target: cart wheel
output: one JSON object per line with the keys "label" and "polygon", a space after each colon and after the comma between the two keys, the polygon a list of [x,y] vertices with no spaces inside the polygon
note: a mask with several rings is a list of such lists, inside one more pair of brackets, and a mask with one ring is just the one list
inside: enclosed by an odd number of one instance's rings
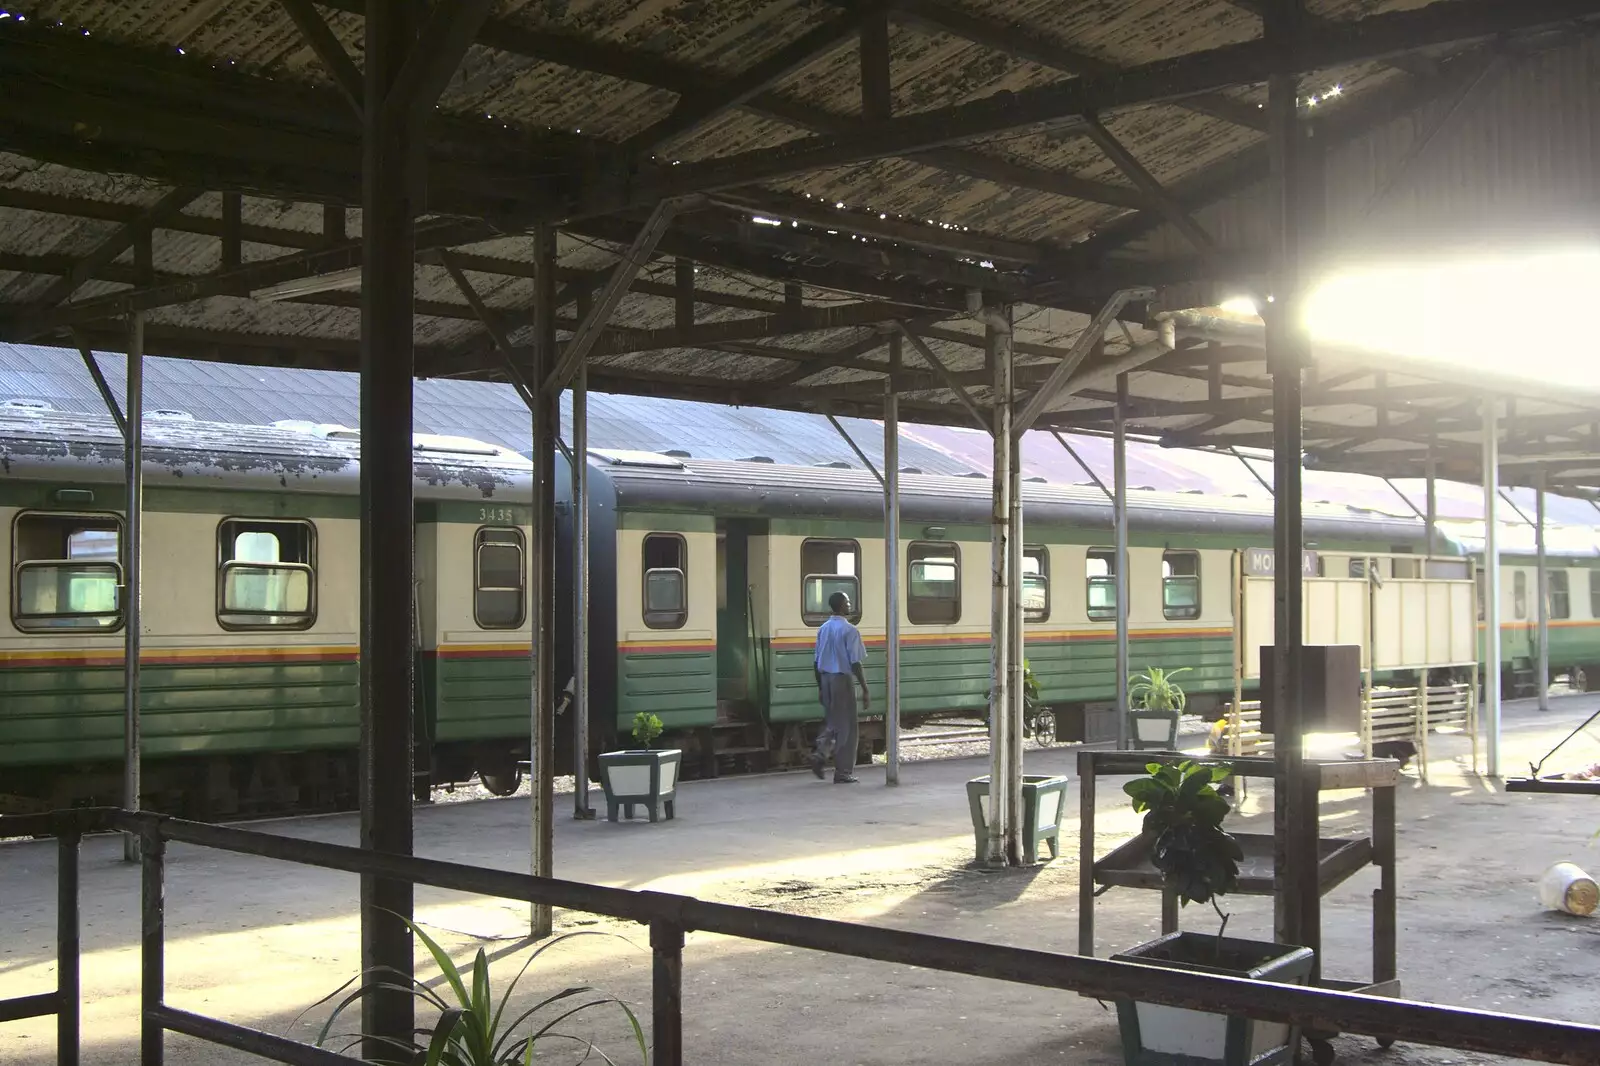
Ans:
{"label": "cart wheel", "polygon": [[1376,1038],[1376,1042],[1379,1048],[1386,1050],[1392,1047],[1395,1042],[1393,1038]]}
{"label": "cart wheel", "polygon": [[1330,1041],[1311,1039],[1310,1043],[1312,1052],[1312,1059],[1315,1066],[1331,1066],[1336,1060],[1336,1050]]}
{"label": "cart wheel", "polygon": [[514,795],[522,783],[522,771],[513,765],[509,771],[480,771],[479,778],[485,789],[495,796],[504,797]]}

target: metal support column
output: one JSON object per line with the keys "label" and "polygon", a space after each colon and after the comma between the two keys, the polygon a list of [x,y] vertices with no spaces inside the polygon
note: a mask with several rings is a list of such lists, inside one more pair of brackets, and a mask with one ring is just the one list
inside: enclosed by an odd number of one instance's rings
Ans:
{"label": "metal support column", "polygon": [[[1298,81],[1293,75],[1279,74],[1269,78],[1267,113],[1271,169],[1272,303],[1264,305],[1268,363],[1273,379],[1274,481],[1274,530],[1275,535],[1273,685],[1262,697],[1269,702],[1274,723],[1275,779],[1274,829],[1275,927],[1279,942],[1315,946],[1315,915],[1319,895],[1315,812],[1308,805],[1303,769],[1304,733],[1302,698],[1303,649],[1302,404],[1303,375],[1310,358],[1310,340],[1302,315],[1306,281],[1304,259],[1313,238],[1311,222],[1322,207],[1311,186],[1313,143],[1298,108]],[[1266,39],[1285,41],[1299,34],[1304,16],[1301,0],[1283,0],[1266,8],[1264,26]]]}
{"label": "metal support column", "polygon": [[[144,316],[138,311],[129,317],[126,363],[124,466],[125,482],[125,526],[122,559],[124,571],[121,608],[124,621],[124,810],[141,810],[141,779],[142,745],[140,668],[142,627],[141,604],[143,480],[142,473],[142,435]],[[125,861],[137,861],[140,856],[140,840],[135,834],[124,834],[123,849]]]}
{"label": "metal support column", "polygon": [[590,527],[588,475],[587,369],[581,365],[574,378],[572,392],[572,479],[574,554],[573,580],[574,598],[573,667],[574,671],[573,732],[574,816],[578,820],[593,820],[595,812],[589,801],[588,760],[589,756],[590,685],[589,642],[590,620]]}
{"label": "metal support column", "polygon": [[1491,396],[1483,400],[1482,454],[1484,507],[1483,590],[1484,719],[1487,736],[1486,770],[1489,777],[1498,777],[1501,733],[1501,590],[1500,586],[1498,500],[1498,402]]}
{"label": "metal support column", "polygon": [[1116,695],[1117,745],[1120,750],[1130,747],[1129,692],[1130,652],[1129,644],[1128,533],[1125,411],[1128,398],[1128,381],[1126,373],[1117,377],[1117,403],[1114,411],[1113,446],[1114,587],[1116,600],[1115,667],[1117,674],[1115,688]]}
{"label": "metal support column", "polygon": [[1541,711],[1549,711],[1549,689],[1550,667],[1548,646],[1550,611],[1550,590],[1546,551],[1546,469],[1541,465],[1536,472],[1536,511],[1535,526],[1536,548],[1536,579],[1538,594],[1537,612],[1538,672],[1538,706]]}
{"label": "metal support column", "polygon": [[[990,762],[990,788],[988,818],[989,863],[1000,864],[1020,862],[1020,823],[1013,817],[1020,806],[1020,773],[1012,758],[1014,749],[1010,734],[1015,724],[1011,694],[1013,672],[1011,668],[1013,583],[1012,554],[1012,451],[1016,443],[1011,431],[1014,361],[1008,308],[987,307],[984,311],[988,355],[993,371],[991,556],[992,578],[991,615]],[[1013,785],[1019,796],[1013,802]]]}
{"label": "metal support column", "polygon": [[[1024,623],[1023,548],[1025,537],[1022,490],[1021,435],[1013,430],[1011,444],[1008,450],[1009,507],[1007,628],[1009,641],[1008,658],[1009,673],[1006,741],[1009,749],[1007,759],[1011,774],[1007,790],[1009,822],[1017,841],[1007,853],[1012,866],[1022,862],[1020,833],[1024,823],[1022,782],[1024,771],[1024,702],[1025,642]],[[1010,397],[1013,427],[1016,413],[1014,391]],[[1012,309],[1007,306],[1005,310],[1008,328]]]}
{"label": "metal support column", "polygon": [[[553,876],[555,662],[554,658],[555,460],[559,423],[559,391],[548,387],[558,358],[556,331],[556,230],[543,224],[534,230],[535,291],[534,296],[534,365],[532,379],[538,383],[532,421],[533,544],[530,553],[529,601],[532,624],[532,701],[530,730],[532,815],[531,872],[534,876]],[[549,904],[531,905],[531,935],[537,938],[550,936],[554,923]]]}
{"label": "metal support column", "polygon": [[[419,161],[413,125],[386,114],[385,100],[399,78],[416,37],[416,4],[377,4],[368,9],[365,25],[360,386],[361,542],[360,571],[360,839],[362,848],[399,855],[412,854],[414,653],[413,354],[414,193],[418,189]],[[408,882],[363,874],[360,881],[362,972],[384,968],[392,981],[404,986],[413,972],[412,939],[405,922],[413,913],[413,888]],[[410,1042],[414,1025],[413,997],[403,991],[382,991],[362,999],[363,1056],[378,1059],[390,1054],[384,1041]]]}
{"label": "metal support column", "polygon": [[895,374],[901,360],[902,336],[893,333],[889,338],[891,370],[885,384],[884,409],[884,436],[882,474],[884,480],[885,572],[885,659],[886,681],[884,714],[886,737],[886,785],[899,785],[900,731],[899,699],[900,689],[900,573],[901,569],[899,483],[900,479],[898,407]]}
{"label": "metal support column", "polygon": [[[1430,439],[1427,452],[1425,470],[1425,549],[1427,554],[1431,556],[1437,553],[1436,535],[1437,531],[1437,478],[1435,449],[1433,441]],[[1429,576],[1424,572],[1423,577]]]}

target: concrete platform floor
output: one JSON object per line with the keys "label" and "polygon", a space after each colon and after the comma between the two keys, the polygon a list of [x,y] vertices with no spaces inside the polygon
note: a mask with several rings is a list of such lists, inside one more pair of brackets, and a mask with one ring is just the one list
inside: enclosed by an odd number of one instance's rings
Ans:
{"label": "concrete platform floor", "polygon": [[[833,786],[803,773],[686,784],[671,824],[558,822],[557,871],[563,877],[1060,951],[1076,950],[1076,855],[1030,870],[987,872],[970,867],[972,840],[961,782],[986,770],[982,760],[965,759],[908,766],[899,789],[886,789],[874,769],[857,786]],[[1592,846],[1600,805],[1585,797],[1504,795],[1493,783],[1467,774],[1464,737],[1436,739],[1429,785],[1411,776],[1400,797],[1401,973],[1409,996],[1441,1002],[1593,1022],[1600,965],[1600,922],[1541,912],[1533,884],[1551,862],[1567,859],[1600,873],[1600,852]],[[709,1063],[948,1064],[1119,1063],[1114,1013],[1091,999],[691,933],[685,956],[685,1038],[688,1061]],[[327,1009],[300,1014],[357,973],[359,956],[354,877],[178,845],[168,857],[169,1002],[278,1033],[314,1034]],[[138,870],[120,862],[116,839],[86,841],[83,860],[85,1063],[136,1062]],[[0,844],[0,998],[53,988],[54,848],[47,841]],[[559,929],[614,934],[564,941],[533,964],[515,1000],[530,1003],[571,984],[594,984],[636,1005],[648,1029],[650,961],[644,929],[561,912]],[[515,798],[417,810],[418,854],[466,863],[523,870],[528,848],[528,801]],[[499,985],[526,958],[525,915],[517,904],[420,889],[418,919],[463,960],[483,946]],[[1326,967],[1332,976],[1366,977],[1372,872],[1367,870],[1324,900]],[[1600,697],[1573,695],[1544,715],[1525,702],[1507,707],[1503,769],[1519,773],[1593,708]],[[1101,898],[1098,913],[1101,954],[1137,943],[1157,932],[1155,895],[1120,890]],[[53,1063],[53,1022],[0,1024],[0,1064]],[[1365,1039],[1339,1040],[1342,1063],[1485,1063],[1483,1056],[1404,1046],[1382,1053]],[[260,823],[255,829],[354,844],[357,819],[343,815]],[[631,1062],[620,1014],[596,1010],[562,1027]],[[1101,853],[1136,829],[1115,781],[1102,784]],[[258,1061],[170,1035],[167,1061],[180,1065]],[[1269,933],[1269,900],[1233,898],[1230,933]],[[1345,793],[1324,803],[1329,831],[1356,826],[1369,808],[1364,793]],[[1069,771],[1076,752],[1065,748],[1028,755],[1029,772]],[[1267,817],[1265,787],[1252,790],[1233,825],[1259,828]],[[1600,761],[1600,740],[1582,737],[1564,766]],[[583,1050],[566,1044],[540,1061],[577,1062]],[[1213,928],[1210,911],[1184,915],[1190,928]]]}

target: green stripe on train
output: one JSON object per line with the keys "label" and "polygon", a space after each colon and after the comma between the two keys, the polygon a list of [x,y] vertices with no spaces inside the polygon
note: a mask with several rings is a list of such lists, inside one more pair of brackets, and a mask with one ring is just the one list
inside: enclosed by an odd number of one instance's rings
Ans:
{"label": "green stripe on train", "polygon": [[[944,645],[902,645],[900,700],[903,715],[949,712],[981,713],[986,709],[992,657],[988,640]],[[1030,640],[1024,653],[1040,685],[1044,704],[1102,701],[1115,699],[1115,640]],[[1167,669],[1190,668],[1180,679],[1188,692],[1228,692],[1232,690],[1231,637],[1137,637],[1130,642],[1130,664],[1135,672],[1153,664]],[[770,691],[772,722],[820,720],[811,648],[772,653]],[[885,666],[881,647],[869,650],[865,673],[876,709],[881,709],[885,698]]]}
{"label": "green stripe on train", "polygon": [[631,731],[634,715],[643,712],[657,714],[667,731],[714,725],[717,713],[716,651],[708,647],[705,651],[683,651],[661,652],[632,650],[619,652],[616,718],[619,738],[626,738]]}
{"label": "green stripe on train", "polygon": [[[145,666],[141,676],[142,734],[146,756],[209,755],[356,747],[359,737],[359,665],[353,661],[318,663],[221,663]],[[13,667],[0,671],[0,766],[46,765],[121,759],[123,748],[123,681],[121,667]],[[454,658],[438,663],[429,656],[422,662],[418,680],[424,706],[437,715],[430,720],[438,742],[525,736],[529,719],[529,658]]]}
{"label": "green stripe on train", "polygon": [[[141,672],[143,752],[149,757],[355,747],[359,734],[359,666],[353,661],[326,663],[222,663],[146,666]],[[124,748],[123,676],[120,666],[102,667],[15,667],[0,671],[0,765],[18,766],[120,760]]]}
{"label": "green stripe on train", "polygon": [[531,657],[527,655],[497,656],[424,656],[418,666],[418,679],[431,740],[438,743],[528,736],[531,718]]}

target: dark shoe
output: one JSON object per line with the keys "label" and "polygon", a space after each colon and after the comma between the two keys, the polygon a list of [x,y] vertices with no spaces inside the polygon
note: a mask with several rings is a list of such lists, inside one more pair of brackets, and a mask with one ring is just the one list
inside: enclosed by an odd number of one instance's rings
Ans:
{"label": "dark shoe", "polygon": [[859,779],[852,775],[844,775],[834,774],[833,783],[838,784],[850,784],[859,783]]}
{"label": "dark shoe", "polygon": [[817,779],[821,780],[825,778],[825,765],[823,757],[820,753],[812,753],[810,760],[810,769]]}

